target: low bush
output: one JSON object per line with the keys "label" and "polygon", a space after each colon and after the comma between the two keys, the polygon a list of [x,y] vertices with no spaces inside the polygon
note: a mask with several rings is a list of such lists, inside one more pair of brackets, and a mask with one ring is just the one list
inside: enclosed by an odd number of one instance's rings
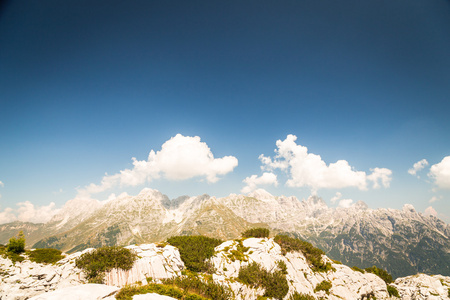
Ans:
{"label": "low bush", "polygon": [[242,283],[250,286],[254,288],[264,288],[265,290],[264,297],[279,299],[283,299],[289,291],[288,283],[286,278],[286,274],[282,270],[278,269],[271,273],[266,270],[257,263],[253,262],[248,265],[240,268],[238,276],[238,280]]}
{"label": "low bush", "polygon": [[223,242],[221,240],[202,236],[175,236],[168,239],[167,242],[173,246],[177,247],[180,253],[180,256],[184,263],[187,269],[194,272],[207,272],[210,266],[205,260],[213,256],[214,252],[214,248],[221,244]]}
{"label": "low bush", "polygon": [[206,300],[206,298],[191,293],[187,293],[184,291],[176,287],[160,284],[151,283],[143,286],[127,286],[123,288],[116,294],[115,298],[119,300],[132,300],[133,296],[135,295],[151,293],[156,293],[160,295],[164,295],[178,299],[189,300]]}
{"label": "low bush", "polygon": [[17,237],[18,238],[14,237],[10,238],[9,242],[6,246],[6,251],[9,252],[13,253],[18,254],[25,252],[25,237],[23,231],[20,231]]}
{"label": "low bush", "polygon": [[162,280],[163,284],[175,286],[182,289],[186,292],[193,293],[200,296],[210,299],[219,300],[228,300],[233,298],[231,290],[213,281],[212,278],[208,277],[202,280],[198,275],[194,274],[187,275],[189,276],[174,277]]}
{"label": "low bush", "polygon": [[242,237],[247,238],[252,238],[250,237],[259,238],[268,238],[270,233],[269,229],[260,227],[258,228],[252,228],[247,230],[242,233],[241,232]]}
{"label": "low bush", "polygon": [[60,260],[64,257],[61,252],[60,250],[48,248],[44,248],[46,249],[37,249],[28,252],[28,256],[30,260],[39,263],[53,264]]}
{"label": "low bush", "polygon": [[377,266],[373,266],[369,268],[366,268],[365,271],[371,273],[372,273],[378,276],[382,279],[388,284],[393,282],[392,276],[385,270],[375,267]]}
{"label": "low bush", "polygon": [[365,271],[360,268],[356,266],[351,267],[352,270],[357,271],[363,273],[365,273]]}
{"label": "low bush", "polygon": [[321,282],[315,287],[314,292],[322,291],[322,290],[329,294],[329,290],[331,289],[332,285],[330,281],[323,280],[322,282]]}
{"label": "low bush", "polygon": [[400,296],[398,291],[395,286],[387,285],[387,290],[389,294],[389,296],[393,296],[399,298],[400,298]]}
{"label": "low bush", "polygon": [[[236,249],[231,250],[229,254],[227,256],[233,263],[235,260],[244,261],[246,262],[248,260],[248,256],[245,253],[251,248],[243,246],[243,241],[239,239],[234,241],[236,243],[237,241],[236,247]],[[227,247],[223,249],[226,251],[229,251],[229,248]]]}
{"label": "low bush", "polygon": [[315,297],[311,295],[302,293],[294,292],[289,298],[289,300],[315,300]]}
{"label": "low bush", "polygon": [[296,252],[301,251],[305,256],[307,260],[312,266],[313,271],[326,272],[332,269],[331,263],[324,263],[321,256],[325,254],[321,249],[315,247],[311,244],[305,241],[295,238],[290,237],[286,235],[278,235],[274,237],[274,241],[280,245],[283,256],[288,252]]}
{"label": "low bush", "polygon": [[137,257],[136,253],[128,249],[111,245],[110,247],[101,247],[82,255],[75,261],[76,267],[82,269],[86,274],[87,278],[90,283],[102,283],[103,281],[104,273],[109,271],[114,268],[118,269],[127,270],[131,269]]}

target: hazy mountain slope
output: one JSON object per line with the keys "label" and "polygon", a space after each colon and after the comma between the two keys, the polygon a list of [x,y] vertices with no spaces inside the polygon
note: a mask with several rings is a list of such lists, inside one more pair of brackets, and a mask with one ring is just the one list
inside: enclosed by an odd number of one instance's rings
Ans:
{"label": "hazy mountain slope", "polygon": [[3,244],[23,227],[27,237],[27,245],[35,247],[53,247],[66,251],[73,251],[105,245],[125,245],[137,243],[162,241],[173,235],[188,235],[201,234],[226,240],[236,238],[247,228],[254,226],[266,226],[271,228],[273,232],[285,232],[309,241],[327,252],[331,257],[347,264],[362,267],[368,267],[374,265],[387,269],[394,277],[411,275],[420,272],[436,274],[450,275],[450,265],[442,262],[450,261],[450,226],[437,218],[420,214],[407,204],[402,210],[386,209],[370,209],[363,202],[359,202],[348,208],[329,208],[322,199],[314,196],[302,201],[294,197],[275,197],[263,190],[258,190],[246,196],[233,194],[227,197],[217,198],[206,195],[193,197],[183,196],[171,201],[158,191],[144,188],[139,195],[119,197],[105,204],[94,202],[68,203],[64,209],[47,224],[42,225],[14,223],[0,226],[0,237],[4,237]]}

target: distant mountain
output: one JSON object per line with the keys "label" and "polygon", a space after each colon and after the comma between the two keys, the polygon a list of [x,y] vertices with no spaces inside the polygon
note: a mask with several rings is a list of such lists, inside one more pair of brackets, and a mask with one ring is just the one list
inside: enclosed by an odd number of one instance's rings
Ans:
{"label": "distant mountain", "polygon": [[236,238],[247,228],[258,226],[269,227],[274,232],[283,232],[306,240],[323,249],[331,257],[347,264],[364,268],[374,265],[387,269],[394,277],[405,276],[419,272],[435,274],[450,275],[450,265],[442,262],[450,262],[450,226],[437,218],[416,212],[412,206],[406,205],[402,210],[386,209],[369,209],[365,203],[359,202],[348,208],[329,208],[321,198],[312,196],[302,202],[294,197],[276,197],[263,190],[258,190],[245,196],[232,194],[223,198],[217,198],[206,195],[191,197],[185,196],[172,200],[158,191],[144,188],[138,196],[122,196],[103,204],[95,200],[69,201],[59,214],[46,224],[14,223],[0,225],[0,243],[4,243],[19,230],[24,230],[27,236],[27,243],[36,247],[52,247],[71,252],[104,245],[125,245],[137,243],[162,241],[173,235],[188,235],[201,234],[226,240]]}

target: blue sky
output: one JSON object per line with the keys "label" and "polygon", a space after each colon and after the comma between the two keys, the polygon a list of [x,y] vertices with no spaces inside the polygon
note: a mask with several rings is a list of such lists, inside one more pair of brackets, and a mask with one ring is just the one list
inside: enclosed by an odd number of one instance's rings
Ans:
{"label": "blue sky", "polygon": [[[155,188],[172,197],[203,194],[222,196],[241,191],[255,174],[253,188],[264,188],[275,195],[294,195],[301,199],[315,192],[331,206],[337,206],[342,199],[364,200],[371,208],[388,207],[399,209],[406,203],[412,203],[421,213],[431,206],[442,220],[450,221],[450,164],[444,159],[450,155],[450,1],[429,1],[214,1],[45,1],[35,2],[5,1],[0,8],[0,223],[16,219],[36,221],[41,216],[47,216],[93,184],[102,191],[83,196],[104,200],[111,194],[136,194],[144,187]],[[165,152],[160,149],[166,142],[182,152],[184,143],[192,143],[191,156],[208,158],[207,147],[215,159],[234,157],[217,170],[213,159],[194,168],[188,164],[177,170],[163,162],[169,153],[192,162],[184,153]],[[140,179],[131,184],[114,175],[124,170],[134,170],[132,157],[146,165],[145,171],[133,172]],[[291,142],[288,151],[306,149],[309,155],[299,159],[275,154],[278,141]],[[414,176],[407,172],[421,159],[428,161]],[[370,177],[376,168],[384,171],[385,185],[380,177]],[[155,150],[154,169],[150,166],[148,157],[151,150]],[[263,163],[260,154],[283,167]],[[332,172],[332,165],[340,160],[347,162]],[[104,178],[110,179],[109,185],[101,185]],[[314,171],[321,170],[319,178],[313,176]]]}

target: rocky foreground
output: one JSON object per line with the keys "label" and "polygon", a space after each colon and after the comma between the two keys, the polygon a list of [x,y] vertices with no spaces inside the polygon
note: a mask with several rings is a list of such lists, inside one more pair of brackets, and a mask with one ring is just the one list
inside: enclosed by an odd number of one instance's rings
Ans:
{"label": "rocky foreground", "polygon": [[[167,245],[163,247],[156,244],[126,246],[137,252],[139,258],[129,271],[113,270],[105,275],[105,285],[95,284],[87,284],[83,272],[75,266],[75,259],[89,249],[69,255],[53,265],[38,264],[27,260],[14,264],[8,259],[0,258],[0,300],[45,299],[115,299],[115,294],[123,286],[136,283],[146,284],[149,277],[155,280],[177,276],[181,276],[184,265],[177,248]],[[355,271],[349,267],[335,262],[325,256],[321,259],[331,263],[333,269],[327,272],[313,272],[302,252],[292,252],[282,255],[280,246],[271,239],[249,238],[242,241],[244,247],[248,248],[241,259],[230,259],[231,251],[237,249],[239,241],[228,241],[216,247],[214,256],[210,260],[215,269],[213,280],[232,289],[236,300],[255,299],[265,292],[261,289],[253,289],[235,280],[241,267],[255,261],[269,271],[275,269],[278,261],[283,261],[287,268],[287,280],[289,284],[289,293],[285,299],[296,291],[302,293],[312,295],[317,299],[366,299],[370,296],[379,299],[399,299],[389,296],[386,283],[374,274]],[[397,289],[401,299],[449,299],[450,277],[435,275],[418,274],[413,276],[398,278],[391,285]],[[328,294],[324,291],[315,291],[315,287],[324,280],[331,282],[332,286]],[[133,296],[133,299],[174,299],[169,297],[152,294]]]}

